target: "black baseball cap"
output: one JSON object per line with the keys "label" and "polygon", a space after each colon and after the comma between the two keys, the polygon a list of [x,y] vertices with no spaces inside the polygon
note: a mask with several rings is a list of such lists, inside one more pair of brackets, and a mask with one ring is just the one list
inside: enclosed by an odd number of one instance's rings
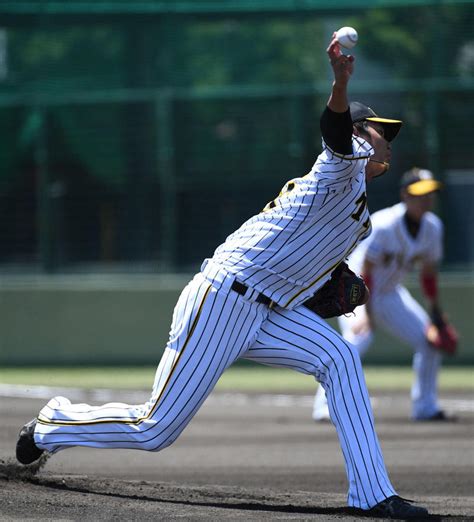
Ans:
{"label": "black baseball cap", "polygon": [[400,120],[389,119],[378,116],[373,109],[359,102],[350,102],[350,112],[353,123],[364,121],[371,121],[379,123],[383,126],[385,139],[390,142],[396,137],[402,125],[402,121]]}
{"label": "black baseball cap", "polygon": [[436,191],[442,189],[442,183],[434,179],[433,173],[426,169],[422,169],[415,167],[402,174],[401,183],[401,187],[405,189],[407,193],[413,196],[422,196]]}

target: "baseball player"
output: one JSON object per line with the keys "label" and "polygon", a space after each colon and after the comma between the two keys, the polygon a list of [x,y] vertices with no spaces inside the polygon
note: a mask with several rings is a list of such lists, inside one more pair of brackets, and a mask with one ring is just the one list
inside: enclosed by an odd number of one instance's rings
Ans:
{"label": "baseball player", "polygon": [[328,104],[321,117],[324,149],[309,173],[286,184],[279,196],[227,238],[210,259],[205,260],[200,271],[182,292],[174,311],[169,340],[158,367],[150,401],[140,405],[114,403],[97,406],[73,404],[65,397],[55,397],[46,404],[36,418],[22,428],[17,444],[17,459],[24,464],[34,461],[45,451],[52,453],[75,446],[102,448],[132,448],[157,452],[173,443],[196,413],[226,368],[241,357],[276,367],[284,367],[315,376],[326,387],[332,419],[336,426],[345,461],[349,485],[348,505],[364,513],[403,518],[426,516],[427,509],[414,506],[398,497],[388,477],[374,425],[370,402],[358,353],[305,303],[331,278],[332,273],[358,242],[369,234],[371,226],[366,201],[366,181],[386,172],[390,156],[390,141],[398,132],[402,122],[379,118],[366,107],[367,119],[353,128],[347,97],[347,87],[353,71],[353,57],[343,55],[334,35],[327,51],[335,76]]}
{"label": "baseball player", "polygon": [[[435,192],[441,188],[441,184],[433,178],[432,172],[414,167],[403,175],[401,183],[401,203],[374,213],[372,217],[373,232],[369,238],[360,244],[349,258],[351,268],[362,274],[371,291],[371,298],[367,304],[359,307],[350,315],[340,316],[338,320],[343,337],[355,346],[362,357],[374,339],[374,327],[382,328],[412,347],[414,351],[413,365],[414,379],[411,393],[412,403],[412,418],[417,421],[432,420],[444,421],[450,419],[439,406],[437,395],[437,378],[442,357],[440,340],[431,337],[430,331],[443,321],[438,300],[437,283],[437,266],[442,256],[442,240],[443,226],[439,218],[431,212]],[[421,266],[420,274],[421,286],[429,304],[430,316],[402,285],[403,278],[416,264]],[[313,417],[315,421],[330,419],[324,387],[320,386],[316,394],[313,409]],[[454,333],[453,343],[447,351],[453,352],[457,340]]]}

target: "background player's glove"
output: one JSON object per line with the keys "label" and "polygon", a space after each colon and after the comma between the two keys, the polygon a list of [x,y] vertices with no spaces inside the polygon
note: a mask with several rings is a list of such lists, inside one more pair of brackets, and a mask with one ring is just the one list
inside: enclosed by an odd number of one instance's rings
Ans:
{"label": "background player's glove", "polygon": [[457,350],[459,336],[454,326],[449,323],[447,317],[436,307],[434,307],[431,316],[432,322],[428,327],[426,333],[426,338],[433,348],[434,348],[450,355],[454,355]]}
{"label": "background player's glove", "polygon": [[333,272],[330,279],[317,291],[315,295],[302,304],[323,318],[335,317],[352,312],[356,307],[366,303],[369,296],[369,291],[365,284],[363,279],[350,270],[346,263],[341,262]]}

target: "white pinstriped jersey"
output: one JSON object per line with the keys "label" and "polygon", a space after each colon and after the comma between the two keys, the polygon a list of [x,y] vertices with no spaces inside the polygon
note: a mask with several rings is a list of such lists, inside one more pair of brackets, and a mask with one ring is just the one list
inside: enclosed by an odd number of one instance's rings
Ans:
{"label": "white pinstriped jersey", "polygon": [[406,209],[404,203],[399,203],[393,206],[374,213],[372,217],[373,234],[358,247],[349,258],[349,265],[355,272],[360,272],[365,257],[375,264],[372,274],[374,292],[389,292],[403,281],[406,274],[413,269],[418,262],[423,261],[438,263],[442,257],[442,242],[443,226],[441,221],[433,212],[428,212],[423,215],[419,231],[415,239],[410,235],[405,225],[404,216]]}
{"label": "white pinstriped jersey", "polygon": [[370,219],[366,203],[365,167],[373,150],[369,143],[359,137],[352,136],[353,154],[344,156],[335,153],[323,142],[323,149],[309,174],[292,180],[287,183],[278,197],[267,205],[264,210],[247,221],[216,250],[212,259],[205,261],[203,266],[216,282],[232,274],[241,282],[270,298],[281,306],[291,309],[309,298],[329,277],[334,268],[354,249],[358,242],[370,234]]}

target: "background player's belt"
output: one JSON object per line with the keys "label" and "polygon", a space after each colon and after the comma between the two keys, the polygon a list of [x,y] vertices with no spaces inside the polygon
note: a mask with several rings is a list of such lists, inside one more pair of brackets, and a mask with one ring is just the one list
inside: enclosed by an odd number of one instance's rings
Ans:
{"label": "background player's belt", "polygon": [[[231,289],[236,292],[240,295],[245,296],[249,288],[248,286],[236,280],[232,284]],[[262,293],[259,293],[255,300],[255,302],[269,306],[271,309],[275,305],[274,301],[273,301]]]}

